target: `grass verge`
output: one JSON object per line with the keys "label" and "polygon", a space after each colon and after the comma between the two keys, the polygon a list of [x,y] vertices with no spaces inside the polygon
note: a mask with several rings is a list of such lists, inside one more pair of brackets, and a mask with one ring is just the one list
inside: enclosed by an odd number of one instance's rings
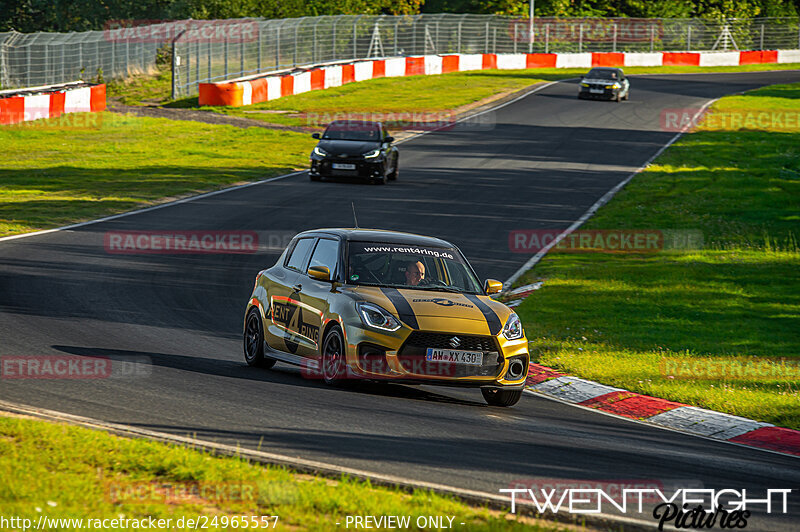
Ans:
{"label": "grass verge", "polygon": [[107,112],[98,114],[71,114],[57,119],[41,120],[0,128],[0,144],[3,148],[3,157],[0,163],[0,236],[40,230],[142,207],[176,197],[217,189],[237,183],[275,176],[304,166],[315,141],[304,134],[255,128],[242,129],[230,126],[127,116]]}
{"label": "grass verge", "polygon": [[[452,73],[435,76],[412,76],[369,80],[320,91],[314,91],[242,107],[198,107],[197,97],[170,101],[170,73],[162,70],[157,76],[142,76],[109,85],[109,94],[130,105],[159,104],[169,107],[185,107],[253,119],[275,124],[291,126],[313,126],[325,117],[343,113],[431,113],[454,110],[519,90],[534,83],[571,78],[587,72],[587,68],[552,69],[490,70]],[[800,64],[766,64],[722,67],[693,67],[679,66],[657,67],[629,67],[624,70],[629,74],[703,73],[714,72],[747,72],[798,69]]]}
{"label": "grass verge", "polygon": [[[85,527],[87,519],[171,519],[170,530],[194,529],[191,525],[178,526],[178,519],[196,519],[205,515],[206,530],[226,530],[241,527],[241,516],[258,516],[259,528],[264,529],[260,516],[274,516],[266,522],[272,525],[277,515],[277,530],[332,530],[349,515],[381,515],[412,516],[412,530],[416,516],[453,516],[455,526],[464,522],[467,530],[520,530],[547,531],[566,530],[570,527],[519,517],[514,518],[485,508],[468,506],[451,498],[420,490],[409,493],[399,490],[373,486],[368,482],[344,477],[334,480],[295,473],[284,468],[252,464],[237,458],[217,457],[191,449],[141,440],[131,440],[88,429],[27,419],[0,416],[0,502],[0,515],[7,519],[14,517],[30,519],[35,525],[43,515],[51,519],[83,519],[83,527],[75,523],[49,523],[48,530],[76,530]],[[129,520],[126,526],[118,525],[120,529],[134,528]]]}
{"label": "grass verge", "polygon": [[700,127],[684,136],[595,215],[582,229],[637,230],[699,230],[704,236],[704,248],[641,254],[553,252],[523,277],[523,284],[542,278],[545,285],[518,307],[537,362],[580,376],[639,392],[800,430],[800,282],[800,209],[800,84],[773,86],[721,99]]}

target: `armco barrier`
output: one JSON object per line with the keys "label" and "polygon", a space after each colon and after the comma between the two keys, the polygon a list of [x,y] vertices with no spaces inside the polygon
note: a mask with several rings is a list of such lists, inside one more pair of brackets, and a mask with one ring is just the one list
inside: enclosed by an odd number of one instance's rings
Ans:
{"label": "armco barrier", "polygon": [[28,89],[18,89],[8,92],[6,98],[0,93],[0,125],[8,125],[45,118],[55,118],[67,113],[88,112],[99,112],[106,109],[106,84],[91,85],[79,84],[74,85],[47,87]]}
{"label": "armco barrier", "polygon": [[601,53],[564,53],[432,55],[355,61],[351,63],[310,67],[290,72],[278,72],[253,78],[216,83],[199,83],[199,104],[211,106],[243,106],[313,90],[319,90],[358,81],[383,77],[426,75],[487,69],[564,68],[589,68],[595,66],[618,66],[623,67],[646,66],[727,66],[772,63],[800,62],[800,50],[768,50],[764,51],[718,52],[662,52],[640,53],[607,52]]}

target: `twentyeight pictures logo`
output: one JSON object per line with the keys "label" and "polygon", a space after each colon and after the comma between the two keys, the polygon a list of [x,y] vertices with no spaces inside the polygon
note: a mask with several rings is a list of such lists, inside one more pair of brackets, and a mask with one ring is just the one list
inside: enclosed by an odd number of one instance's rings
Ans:
{"label": "twentyeight pictures logo", "polygon": [[692,488],[665,489],[657,485],[621,486],[614,484],[606,485],[602,482],[590,487],[523,486],[500,489],[500,494],[509,494],[511,514],[516,513],[518,504],[533,505],[538,513],[551,513],[567,512],[571,514],[640,513],[652,510],[652,516],[657,522],[658,530],[664,530],[665,525],[680,529],[745,528],[753,510],[768,513],[788,513],[789,497],[793,489],[769,489],[756,492],[745,489],[714,489]]}

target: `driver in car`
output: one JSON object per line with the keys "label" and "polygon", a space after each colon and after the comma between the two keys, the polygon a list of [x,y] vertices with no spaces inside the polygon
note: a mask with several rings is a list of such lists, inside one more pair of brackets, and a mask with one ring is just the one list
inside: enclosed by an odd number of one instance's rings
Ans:
{"label": "driver in car", "polygon": [[425,265],[420,261],[408,263],[405,272],[406,284],[413,286],[419,285],[421,281],[423,281],[425,277]]}

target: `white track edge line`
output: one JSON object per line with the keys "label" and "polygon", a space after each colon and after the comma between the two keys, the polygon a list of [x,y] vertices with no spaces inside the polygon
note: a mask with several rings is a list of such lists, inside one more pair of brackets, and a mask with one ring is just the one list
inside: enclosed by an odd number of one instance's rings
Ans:
{"label": "white track edge line", "polygon": [[50,229],[15,235],[0,237],[0,242],[13,240],[63,231],[94,224],[139,214],[163,208],[186,203],[224,193],[283,179],[307,172],[307,170],[301,170],[273,177],[204,193],[176,200],[121,213],[104,217]]}
{"label": "white track edge line", "polygon": [[[144,429],[129,425],[113,423],[77,415],[0,400],[0,411],[25,415],[44,420],[60,422],[115,434],[125,437],[134,437],[187,446],[191,448],[206,450],[218,455],[236,456],[268,464],[292,467],[324,474],[347,475],[359,478],[372,480],[390,486],[430,490],[437,493],[455,496],[466,502],[490,503],[502,508],[510,507],[510,499],[492,493],[466,489],[390,475],[381,474],[310,460],[256,450],[183,436]],[[546,521],[574,523],[582,521],[587,522],[611,522],[617,525],[629,524],[651,530],[659,529],[657,524],[649,521],[601,513],[591,514],[566,514],[562,512],[552,515],[555,519],[548,519],[545,514],[536,514],[534,511],[533,516]],[[530,510],[531,506],[522,502],[517,507]],[[518,515],[526,515],[522,511]]]}
{"label": "white track edge line", "polygon": [[568,235],[580,227],[603,206],[611,200],[624,186],[645,169],[659,156],[685,133],[699,116],[712,104],[720,98],[716,98],[706,102],[693,116],[691,121],[687,124],[642,165],[606,193],[598,200],[578,219],[526,262],[510,277],[504,283],[504,289],[507,289],[527,271],[537,264],[553,247],[559,243]]}

